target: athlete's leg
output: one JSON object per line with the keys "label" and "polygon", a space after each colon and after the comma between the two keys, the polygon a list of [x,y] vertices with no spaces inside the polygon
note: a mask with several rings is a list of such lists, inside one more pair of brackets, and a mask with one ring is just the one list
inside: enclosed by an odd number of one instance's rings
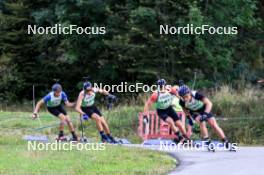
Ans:
{"label": "athlete's leg", "polygon": [[[184,112],[181,112],[181,119],[183,127],[185,128],[187,137],[190,138],[190,134],[191,136],[190,131],[187,125],[187,129],[186,126],[186,116]],[[188,136],[188,132],[189,130],[189,134]]]}
{"label": "athlete's leg", "polygon": [[65,140],[66,138],[64,136],[64,125],[66,124],[66,120],[64,114],[60,113],[59,115],[58,113],[58,117],[60,120],[60,124],[59,129],[58,140]]}
{"label": "athlete's leg", "polygon": [[60,113],[58,116],[60,120],[60,129],[59,127],[60,131],[62,131],[64,130],[64,126],[66,123],[66,118],[64,114]]}
{"label": "athlete's leg", "polygon": [[68,125],[68,126],[73,138],[73,140],[76,140],[77,142],[78,138],[77,135],[76,135],[74,127],[72,122],[71,121],[70,117],[67,115],[66,116],[66,121]]}
{"label": "athlete's leg", "polygon": [[222,129],[223,128],[220,128],[216,121],[214,117],[213,117],[211,118],[210,118],[207,120],[209,125],[211,126],[220,139],[225,139],[225,135]]}
{"label": "athlete's leg", "polygon": [[70,131],[72,135],[73,141],[77,141],[78,139],[75,133],[75,131],[72,123],[70,118],[67,114],[67,113],[63,107],[64,106],[59,106],[58,108],[57,106],[57,110],[60,112],[59,117],[63,120],[64,124],[66,122]]}
{"label": "athlete's leg", "polygon": [[97,114],[97,115],[101,117],[98,118],[100,118],[103,129],[104,130],[106,134],[110,134],[110,131],[107,123],[101,113],[99,109],[95,106],[93,106],[93,112]]}
{"label": "athlete's leg", "polygon": [[186,116],[184,112],[181,112],[181,119],[182,123],[184,126],[185,127],[186,120]]}
{"label": "athlete's leg", "polygon": [[185,138],[189,138],[187,136],[186,130],[181,120],[177,120],[175,123],[176,125],[179,129],[182,134]]}
{"label": "athlete's leg", "polygon": [[[181,135],[185,138],[188,138],[186,134],[186,131],[185,126],[182,122],[180,117],[184,117],[182,116],[179,117],[179,116],[172,107],[169,107],[168,110],[168,114],[173,120],[178,129],[183,134]],[[175,134],[178,135],[178,133]]]}
{"label": "athlete's leg", "polygon": [[70,132],[71,132],[73,139],[73,140],[77,140],[77,138],[74,127],[71,121],[69,116],[62,113],[60,113],[58,117],[59,117],[61,121],[60,126],[60,134],[61,132],[63,133],[65,123],[66,125],[67,123]]}
{"label": "athlete's leg", "polygon": [[200,122],[200,130],[202,138],[208,138],[209,137],[208,130],[206,124],[206,123],[207,122],[204,121]]}
{"label": "athlete's leg", "polygon": [[195,119],[195,121],[199,124],[200,128],[201,137],[204,138],[208,138],[209,137],[208,132],[208,130],[206,126],[206,122],[204,121],[200,121],[201,116],[196,116]]}
{"label": "athlete's leg", "polygon": [[187,127],[187,131],[186,136],[187,134],[188,138],[190,138],[192,134],[192,126],[188,124]]}
{"label": "athlete's leg", "polygon": [[[177,114],[180,118],[182,122],[183,126],[185,129],[186,131],[185,124],[185,119],[186,121],[185,117],[185,113],[183,112],[177,112]],[[177,133],[178,132],[180,132],[179,128],[178,128],[176,124]]]}
{"label": "athlete's leg", "polygon": [[108,125],[103,116],[100,117],[102,125],[102,126],[106,134],[110,134],[110,130]]}
{"label": "athlete's leg", "polygon": [[101,137],[102,142],[108,142],[110,143],[111,141],[104,132],[104,129],[100,115],[96,114],[98,113],[93,113],[91,116],[91,117],[96,123],[97,128]]}
{"label": "athlete's leg", "polygon": [[64,117],[66,118],[66,122],[69,128],[70,132],[74,132],[75,130],[72,122],[71,121],[69,116],[67,115]]}
{"label": "athlete's leg", "polygon": [[64,114],[63,116],[64,110],[62,113],[62,108],[58,107],[47,107],[48,111],[53,115],[59,118],[60,119],[60,123],[59,130],[58,139],[63,138],[64,134],[63,132],[64,130],[64,126],[66,123],[65,118]]}
{"label": "athlete's leg", "polygon": [[91,116],[91,117],[96,123],[97,128],[99,132],[103,131],[103,128],[101,120],[99,115],[95,113],[94,112]]}
{"label": "athlete's leg", "polygon": [[106,134],[106,136],[110,139],[111,143],[117,143],[117,142],[111,134],[109,127],[104,117],[102,116],[100,117],[102,124],[102,125]]}
{"label": "athlete's leg", "polygon": [[184,135],[182,136],[187,137],[186,135],[186,131],[182,124],[180,120],[177,120],[175,123],[174,121],[171,117],[167,117],[166,120],[166,121],[170,126],[170,127],[174,133],[178,133],[179,131],[180,129],[180,132]]}
{"label": "athlete's leg", "polygon": [[180,132],[179,128],[175,125],[176,129],[176,133],[179,133]]}
{"label": "athlete's leg", "polygon": [[191,116],[188,117],[190,118],[186,118],[187,120],[187,132],[186,130],[188,138],[190,138],[193,132],[192,133],[193,129],[193,124],[194,126],[193,120]]}
{"label": "athlete's leg", "polygon": [[171,129],[174,133],[178,132],[178,131],[177,127],[176,127],[174,122],[172,118],[171,117],[167,117],[165,121],[168,123]]}
{"label": "athlete's leg", "polygon": [[210,118],[208,120],[209,125],[213,128],[213,129],[224,144],[226,148],[230,150],[234,150],[235,152],[236,148],[236,147],[233,146],[226,137],[222,129],[223,128],[220,128],[214,117]]}

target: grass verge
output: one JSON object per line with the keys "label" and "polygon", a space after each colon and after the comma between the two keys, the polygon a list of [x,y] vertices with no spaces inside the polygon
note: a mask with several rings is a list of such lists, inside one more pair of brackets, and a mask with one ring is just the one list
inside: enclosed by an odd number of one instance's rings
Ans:
{"label": "grass verge", "polygon": [[[59,120],[47,113],[43,112],[40,115],[40,124],[37,119],[33,121],[30,117],[31,113],[23,112],[0,112],[0,174],[8,174],[6,175],[18,174],[22,175],[35,174],[39,175],[46,174],[70,174],[68,175],[77,174],[81,175],[84,174],[141,174],[165,174],[169,171],[174,168],[176,163],[174,159],[165,153],[142,149],[126,147],[118,145],[107,145],[105,150],[97,151],[80,151],[76,150],[68,151],[29,151],[26,142],[22,140],[23,135],[30,134],[44,134],[49,136],[53,136],[58,133],[58,128],[55,124],[59,122]],[[105,111],[104,113],[109,123],[114,135],[121,137],[127,137],[134,142],[141,142],[134,130],[136,128],[137,116],[131,115],[136,113],[137,108],[126,108],[126,111],[118,110],[109,112]],[[99,141],[98,133],[94,122],[91,120],[85,123],[85,135]],[[78,118],[76,113],[69,112],[71,118],[76,127],[78,124]],[[51,124],[53,127],[37,130],[37,129]],[[69,133],[66,128],[66,134]]]}
{"label": "grass verge", "polygon": [[19,138],[6,137],[0,136],[0,174],[5,174],[10,175],[14,174],[25,175],[32,175],[30,174],[39,175],[54,174],[58,175],[63,174],[70,174],[68,175],[77,174],[81,175],[88,174],[141,174],[165,174],[175,166],[175,160],[164,153],[148,150],[136,148],[129,148],[121,146],[116,146],[106,145],[105,150],[95,151],[80,151],[76,150],[68,151],[31,151],[27,149],[27,144]]}

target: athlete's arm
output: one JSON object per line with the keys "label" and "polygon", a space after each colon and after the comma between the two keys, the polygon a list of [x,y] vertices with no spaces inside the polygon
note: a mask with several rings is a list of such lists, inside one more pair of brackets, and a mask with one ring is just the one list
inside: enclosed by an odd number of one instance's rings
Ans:
{"label": "athlete's arm", "polygon": [[76,105],[75,110],[82,115],[86,114],[82,111],[81,106],[82,101],[84,97],[84,96],[83,92],[81,92],[78,97],[78,99]]}
{"label": "athlete's arm", "polygon": [[264,83],[264,79],[260,80],[258,80],[258,83]]}
{"label": "athlete's arm", "polygon": [[94,92],[98,92],[109,97],[109,98],[114,100],[115,98],[116,100],[116,96],[111,94],[107,91],[103,89],[95,89]]}
{"label": "athlete's arm", "polygon": [[38,101],[35,108],[33,112],[32,118],[34,119],[38,117],[38,112],[40,108],[40,107],[46,102],[42,99]]}
{"label": "athlete's arm", "polygon": [[62,92],[62,99],[67,107],[74,107],[75,103],[73,103],[69,102],[68,98],[65,92]]}
{"label": "athlete's arm", "polygon": [[205,111],[203,112],[210,113],[212,109],[212,103],[208,98],[204,97],[202,100],[205,105]]}
{"label": "athlete's arm", "polygon": [[108,96],[112,96],[113,98],[117,98],[115,96],[111,94],[107,91],[103,89],[96,89],[98,90],[94,92],[99,92],[101,94]]}
{"label": "athlete's arm", "polygon": [[68,107],[74,107],[75,105],[76,104],[68,101],[65,101],[65,105]]}
{"label": "athlete's arm", "polygon": [[106,95],[110,95],[111,94],[107,91],[103,89],[97,89],[97,93],[98,92],[102,94],[108,96]]}
{"label": "athlete's arm", "polygon": [[41,106],[45,103],[43,99],[42,99],[38,101],[35,108],[33,113],[36,114],[37,114]]}
{"label": "athlete's arm", "polygon": [[151,99],[148,99],[146,103],[145,104],[144,109],[144,113],[148,112],[150,108],[153,103]]}
{"label": "athlete's arm", "polygon": [[157,93],[153,93],[150,98],[149,98],[145,104],[144,109],[144,113],[148,112],[150,108],[155,101],[157,101],[157,95],[158,97]]}
{"label": "athlete's arm", "polygon": [[183,108],[183,111],[187,117],[191,117],[190,114],[189,110],[188,110],[185,108]]}
{"label": "athlete's arm", "polygon": [[174,86],[170,88],[169,91],[172,95],[174,95],[179,98],[181,97],[178,95],[178,91],[179,87],[178,86]]}

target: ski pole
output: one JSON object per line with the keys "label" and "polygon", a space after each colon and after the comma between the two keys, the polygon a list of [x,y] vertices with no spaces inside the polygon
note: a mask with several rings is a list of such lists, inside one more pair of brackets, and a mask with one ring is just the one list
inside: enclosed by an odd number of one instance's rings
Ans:
{"label": "ski pole", "polygon": [[[32,91],[33,103],[33,113],[35,109],[35,86],[33,85],[32,89],[33,87]],[[40,127],[42,124],[42,123],[39,117],[37,117]]]}

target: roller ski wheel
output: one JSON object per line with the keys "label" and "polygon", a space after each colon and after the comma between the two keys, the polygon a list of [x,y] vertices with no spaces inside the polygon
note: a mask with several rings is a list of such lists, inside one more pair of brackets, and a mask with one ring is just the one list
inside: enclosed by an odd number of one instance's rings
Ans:
{"label": "roller ski wheel", "polygon": [[119,141],[113,140],[110,142],[113,144],[119,144]]}
{"label": "roller ski wheel", "polygon": [[83,143],[84,143],[88,142],[87,138],[80,138],[80,142]]}
{"label": "roller ski wheel", "polygon": [[224,143],[224,145],[228,151],[232,152],[236,152],[237,150],[237,148],[233,146],[233,144],[229,142],[225,142],[227,143]]}
{"label": "roller ski wheel", "polygon": [[215,146],[211,141],[211,139],[205,139],[204,142],[206,143],[204,143],[207,148],[208,152],[215,152],[216,148]]}
{"label": "roller ski wheel", "polygon": [[109,139],[107,140],[111,141],[109,143],[113,144],[117,144],[120,143],[111,136],[107,138]]}
{"label": "roller ski wheel", "polygon": [[119,143],[117,144],[123,144],[123,141],[121,140],[116,141]]}
{"label": "roller ski wheel", "polygon": [[207,148],[208,152],[215,152],[216,150],[216,149],[213,143],[209,143],[211,144],[207,145]]}
{"label": "roller ski wheel", "polygon": [[55,139],[57,140],[55,141],[60,142],[67,142],[68,141],[66,137],[65,136],[61,136]]}
{"label": "roller ski wheel", "polygon": [[237,152],[237,148],[232,145],[230,145],[229,152]]}
{"label": "roller ski wheel", "polygon": [[72,142],[76,142],[80,141],[80,139],[76,137],[77,138],[72,138],[68,141]]}

